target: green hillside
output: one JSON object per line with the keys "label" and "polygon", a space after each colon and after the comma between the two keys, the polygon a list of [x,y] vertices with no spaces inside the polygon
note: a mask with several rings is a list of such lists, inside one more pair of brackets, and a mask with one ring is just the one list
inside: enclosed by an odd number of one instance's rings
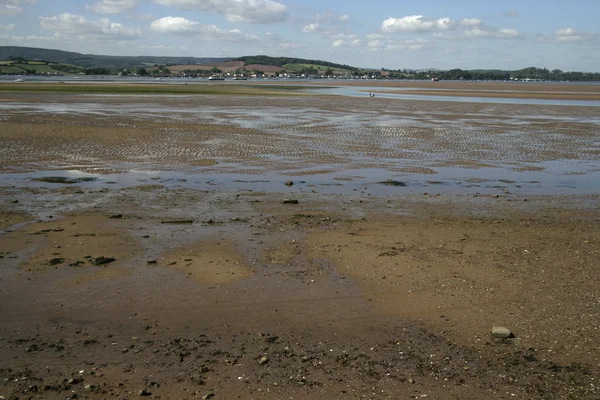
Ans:
{"label": "green hillside", "polygon": [[331,68],[334,74],[342,74],[351,73],[351,69],[333,68],[326,65],[318,64],[308,64],[296,63],[294,64],[284,64],[282,67],[289,71],[300,73],[308,69],[311,69],[319,71],[319,73],[323,73]]}
{"label": "green hillside", "polygon": [[17,60],[19,61],[0,61],[0,74],[55,74],[59,75],[78,74],[84,72],[84,68],[82,67],[68,64],[36,61]]}
{"label": "green hillside", "polygon": [[59,50],[14,46],[0,46],[0,60],[21,59],[47,61],[57,63],[75,65],[87,68],[95,68],[99,67],[111,69],[119,69],[143,67],[151,66],[156,64],[161,65],[198,64],[216,63],[230,60],[230,58],[207,58],[185,57],[167,57],[145,56],[116,56],[84,54]]}

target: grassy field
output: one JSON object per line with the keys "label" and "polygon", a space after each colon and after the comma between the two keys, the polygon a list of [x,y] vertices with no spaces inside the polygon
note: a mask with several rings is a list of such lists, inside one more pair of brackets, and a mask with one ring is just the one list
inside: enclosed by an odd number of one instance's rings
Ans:
{"label": "grassy field", "polygon": [[[45,62],[34,61],[30,61],[26,63],[19,63],[11,61],[0,61],[0,74],[25,74],[27,70],[34,70],[38,73],[49,73],[51,74],[56,73],[68,75],[84,71],[84,68],[75,65],[51,63],[47,65]],[[54,68],[56,66],[64,67],[71,69],[71,72],[62,71]]]}
{"label": "grassy field", "polygon": [[307,86],[275,85],[242,85],[226,84],[222,85],[208,84],[175,85],[163,84],[103,84],[81,83],[0,83],[0,93],[5,92],[67,93],[90,94],[188,94],[211,95],[292,95],[305,95],[298,90],[312,88]]}
{"label": "grassy field", "polygon": [[9,65],[0,65],[0,74],[18,74],[23,72],[23,70],[19,68],[14,67]]}
{"label": "grassy field", "polygon": [[[323,72],[324,73],[329,67],[324,65],[312,64],[286,64],[282,67],[290,71],[296,72],[300,72],[306,68],[313,68]],[[331,68],[335,74],[340,74],[349,73],[350,71],[346,69]]]}

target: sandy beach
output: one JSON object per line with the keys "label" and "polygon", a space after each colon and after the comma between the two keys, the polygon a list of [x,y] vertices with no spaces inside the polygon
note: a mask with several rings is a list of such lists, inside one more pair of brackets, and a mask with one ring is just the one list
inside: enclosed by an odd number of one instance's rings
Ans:
{"label": "sandy beach", "polygon": [[[226,94],[101,95],[2,91],[0,85],[0,302],[1,396],[7,399],[121,398],[308,399],[400,398],[467,399],[597,399],[600,370],[600,279],[597,273],[600,257],[600,121],[597,107],[372,99],[264,92],[256,88],[228,88]],[[600,91],[595,85],[523,85],[515,89],[551,99],[586,98]],[[484,96],[512,85],[434,83],[442,90],[481,90]],[[493,326],[511,330],[510,338],[493,337]]]}

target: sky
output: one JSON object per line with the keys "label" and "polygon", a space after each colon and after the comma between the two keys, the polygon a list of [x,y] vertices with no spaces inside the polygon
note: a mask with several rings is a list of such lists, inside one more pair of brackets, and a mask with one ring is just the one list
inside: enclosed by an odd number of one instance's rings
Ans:
{"label": "sky", "polygon": [[0,0],[0,44],[48,48],[94,54],[214,57],[235,57],[260,54],[325,60],[364,68],[413,69],[437,68],[442,69],[517,69],[533,66],[570,71],[600,71],[600,0],[453,0],[369,1],[339,0],[18,0]]}

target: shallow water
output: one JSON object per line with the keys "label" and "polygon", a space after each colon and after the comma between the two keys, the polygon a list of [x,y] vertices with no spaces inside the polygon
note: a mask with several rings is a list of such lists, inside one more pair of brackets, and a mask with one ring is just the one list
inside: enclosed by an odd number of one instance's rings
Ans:
{"label": "shallow water", "polygon": [[[370,91],[375,92],[379,91],[375,97],[390,99],[429,101],[460,102],[473,103],[523,104],[528,105],[549,105],[572,106],[600,107],[600,101],[592,100],[564,100],[513,98],[508,97],[504,98],[478,97],[474,97],[460,96],[460,91],[456,90],[457,96],[414,95],[410,94],[386,93],[381,93],[382,87],[369,87],[340,86],[332,88],[307,89],[302,91],[318,94],[369,98],[369,93],[364,93]],[[402,88],[402,90],[424,90],[420,88]]]}
{"label": "shallow water", "polygon": [[[555,195],[600,193],[600,170],[595,163],[546,162],[544,171],[521,171],[502,168],[481,168],[475,169],[448,167],[435,168],[435,174],[401,172],[377,168],[343,169],[332,172],[324,172],[314,167],[301,170],[275,172],[259,168],[248,168],[241,165],[223,165],[221,170],[205,167],[199,167],[189,171],[167,170],[125,170],[123,165],[111,167],[125,172],[112,174],[88,173],[73,169],[48,170],[22,173],[0,173],[0,187],[42,187],[55,188],[73,186],[94,189],[119,189],[123,188],[161,186],[167,189],[179,189],[183,188],[213,191],[265,192],[286,194],[305,193],[360,195],[368,194],[380,196],[426,193],[435,194],[550,194]],[[45,177],[86,178],[97,178],[94,180],[70,184],[50,183],[34,180]],[[389,180],[402,182],[407,186],[392,186],[380,183]],[[293,181],[293,186],[286,186],[286,181]],[[228,168],[237,172],[227,172]]]}

